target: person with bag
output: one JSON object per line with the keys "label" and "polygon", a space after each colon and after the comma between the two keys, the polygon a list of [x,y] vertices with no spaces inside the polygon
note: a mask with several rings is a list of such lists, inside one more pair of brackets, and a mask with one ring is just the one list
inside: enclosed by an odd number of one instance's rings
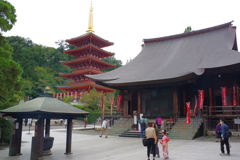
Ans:
{"label": "person with bag", "polygon": [[215,133],[216,131],[215,139],[216,137],[216,142],[218,142],[221,137],[221,126],[220,121],[218,121],[216,126]]}
{"label": "person with bag", "polygon": [[163,136],[161,141],[160,142],[161,146],[162,144],[163,158],[165,159],[169,159],[169,155],[167,154],[169,154],[168,149],[168,142],[171,140],[167,137],[166,132],[166,130],[162,130],[162,136]]}
{"label": "person with bag", "polygon": [[[158,157],[159,158],[160,158],[160,154],[158,144],[158,135],[159,131],[158,133],[158,128],[155,123],[152,123],[153,127],[155,130],[157,138],[157,141],[155,145],[155,153]],[[149,153],[153,154],[153,151],[151,147],[151,152]]]}
{"label": "person with bag", "polygon": [[103,133],[105,132],[106,135],[105,138],[108,138],[107,130],[108,126],[107,121],[106,122],[105,118],[103,118],[102,126],[101,135],[98,137],[102,137]]}
{"label": "person with bag", "polygon": [[[229,134],[228,136],[229,131],[228,127],[225,123],[225,119],[220,119],[221,127],[221,141],[220,145],[221,147],[221,151],[220,155],[226,155],[230,156],[229,140]],[[224,147],[224,143],[226,146],[227,154],[225,154]]]}
{"label": "person with bag", "polygon": [[147,142],[147,154],[148,160],[150,160],[150,151],[152,147],[153,153],[153,160],[155,160],[155,145],[157,141],[157,138],[155,130],[152,126],[153,126],[151,122],[149,122],[148,125],[148,127],[145,131]]}
{"label": "person with bag", "polygon": [[146,124],[144,120],[145,119],[142,119],[141,126],[140,138],[143,138],[143,131],[144,133],[146,128]]}

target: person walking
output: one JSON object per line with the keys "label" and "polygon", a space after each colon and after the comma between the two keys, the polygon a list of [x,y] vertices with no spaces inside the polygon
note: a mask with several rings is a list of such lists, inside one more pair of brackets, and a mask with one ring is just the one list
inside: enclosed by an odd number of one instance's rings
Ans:
{"label": "person walking", "polygon": [[167,154],[169,154],[168,149],[168,142],[171,140],[167,137],[166,132],[166,130],[162,130],[162,136],[163,136],[161,141],[160,142],[161,146],[162,144],[163,158],[165,159],[169,159],[169,155]]}
{"label": "person walking", "polygon": [[145,119],[142,119],[141,126],[140,138],[143,138],[143,132],[145,132],[146,128],[146,124],[144,120]]}
{"label": "person walking", "polygon": [[[229,130],[228,126],[225,124],[225,119],[220,119],[221,127],[221,142],[220,140],[221,151],[220,155],[226,155],[230,156],[229,140],[228,134]],[[226,146],[227,154],[225,154],[224,147],[224,143]]]}
{"label": "person walking", "polygon": [[216,140],[214,141],[218,142],[221,137],[221,126],[220,121],[217,121],[217,123],[215,131],[216,135],[215,136]]}
{"label": "person walking", "polygon": [[102,137],[103,133],[105,132],[106,135],[105,138],[108,138],[107,130],[108,124],[107,126],[107,122],[104,117],[102,124],[101,135],[98,137]]}
{"label": "person walking", "polygon": [[151,126],[153,126],[151,122],[149,122],[148,125],[148,127],[145,131],[147,142],[147,154],[148,160],[150,160],[150,151],[152,147],[153,155],[153,160],[155,160],[155,155],[156,157],[155,152],[155,145],[157,141],[156,133],[154,128]]}
{"label": "person walking", "polygon": [[87,116],[84,120],[84,127],[85,129],[88,123],[88,119]]}
{"label": "person walking", "polygon": [[65,120],[64,124],[66,129],[67,126],[67,119],[65,119]]}
{"label": "person walking", "polygon": [[158,126],[158,130],[161,130],[162,120],[162,118],[158,117],[157,119],[156,117],[156,122],[154,123]]}
{"label": "person walking", "polygon": [[[160,158],[160,156],[158,144],[158,135],[159,131],[158,133],[158,128],[155,123],[152,123],[153,126],[151,126],[155,129],[157,140],[157,141],[155,145],[155,153],[158,158]],[[151,147],[151,154],[153,154],[153,151]]]}

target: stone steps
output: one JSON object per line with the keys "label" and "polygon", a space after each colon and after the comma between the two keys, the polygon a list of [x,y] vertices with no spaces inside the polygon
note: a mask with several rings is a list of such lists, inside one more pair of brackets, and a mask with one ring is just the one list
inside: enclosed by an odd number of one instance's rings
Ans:
{"label": "stone steps", "polygon": [[197,126],[196,128],[192,130],[192,134],[190,128],[192,123],[194,122],[194,119],[191,119],[191,123],[189,124],[185,124],[185,118],[180,118],[182,119],[178,119],[178,120],[169,133],[169,138],[176,139],[190,139],[192,140],[195,136],[198,131],[198,130],[202,123],[202,121],[198,122]]}

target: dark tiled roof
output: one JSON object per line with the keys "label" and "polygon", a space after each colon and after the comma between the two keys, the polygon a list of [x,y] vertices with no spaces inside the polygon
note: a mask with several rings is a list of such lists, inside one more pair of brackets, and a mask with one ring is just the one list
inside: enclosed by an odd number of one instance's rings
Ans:
{"label": "dark tiled roof", "polygon": [[[178,80],[177,78],[190,77],[186,75],[201,75],[206,71],[204,70],[232,65],[240,63],[240,53],[232,49],[236,41],[236,28],[231,26],[231,22],[225,24],[208,28],[203,32],[203,30],[195,31],[194,32],[199,34],[187,33],[191,36],[183,36],[176,35],[171,37],[179,37],[177,38],[172,38],[166,37],[167,40],[161,41],[165,37],[148,40],[143,41],[152,43],[145,43],[141,51],[136,58],[126,65],[106,73],[94,75],[87,75],[90,79],[112,86],[116,86],[133,85],[137,83],[143,83],[156,82],[162,83],[163,81]],[[183,35],[187,34],[179,34]]]}
{"label": "dark tiled roof", "polygon": [[36,112],[53,113],[58,114],[62,113],[71,115],[70,114],[86,115],[89,113],[87,112],[82,110],[72,106],[72,105],[69,104],[61,101],[57,99],[50,97],[39,97],[24,103],[2,110],[0,112],[5,113],[20,113],[18,114],[25,113],[30,113],[32,112],[34,114]]}

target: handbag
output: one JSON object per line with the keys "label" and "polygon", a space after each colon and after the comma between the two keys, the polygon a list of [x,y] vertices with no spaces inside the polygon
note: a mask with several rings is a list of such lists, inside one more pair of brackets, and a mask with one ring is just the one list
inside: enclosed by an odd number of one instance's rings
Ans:
{"label": "handbag", "polygon": [[143,146],[147,146],[147,139],[145,138],[143,139],[142,140]]}

